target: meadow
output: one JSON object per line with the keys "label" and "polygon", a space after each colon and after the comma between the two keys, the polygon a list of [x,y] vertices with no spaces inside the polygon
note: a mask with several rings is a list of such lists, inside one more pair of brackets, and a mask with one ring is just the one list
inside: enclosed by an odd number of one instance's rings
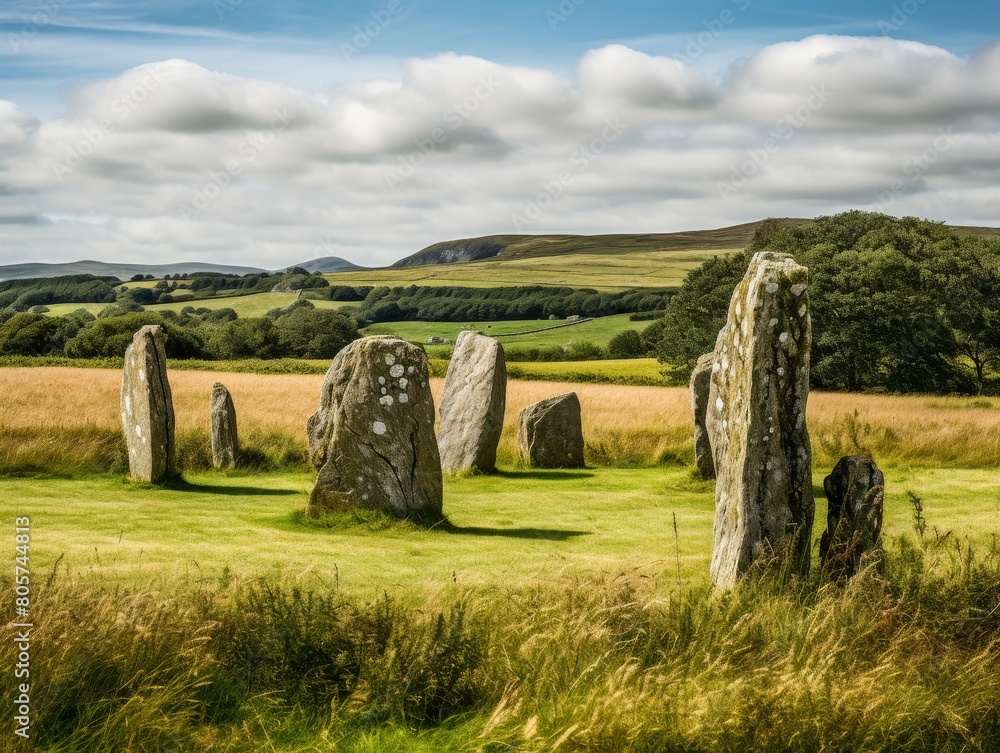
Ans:
{"label": "meadow", "polygon": [[[362,512],[308,522],[300,515],[314,476],[305,461],[303,426],[315,406],[322,375],[171,371],[184,478],[161,488],[125,482],[118,410],[119,371],[114,369],[0,367],[0,489],[7,515],[31,515],[36,729],[39,751],[422,751],[994,750],[1000,748],[1000,645],[996,637],[1000,609],[1000,399],[812,393],[809,400],[819,538],[825,511],[821,479],[840,455],[868,449],[887,473],[885,562],[846,585],[825,582],[819,573],[789,584],[763,578],[725,595],[707,589],[714,486],[692,477],[690,405],[686,389],[512,380],[496,475],[446,478],[445,524],[429,531]],[[531,401],[573,388],[582,399],[588,468],[577,471],[536,471],[519,464],[513,437],[517,412]],[[208,469],[208,396],[217,379],[232,390],[252,469],[219,473]],[[5,672],[0,693],[14,692]]]}
{"label": "meadow", "polygon": [[611,254],[580,252],[571,256],[559,255],[504,259],[500,258],[459,264],[436,264],[413,267],[392,268],[328,273],[324,275],[331,285],[346,285],[399,286],[404,285],[489,287],[539,285],[595,289],[609,292],[635,287],[666,287],[679,286],[689,272],[714,255],[730,253],[737,247],[711,249],[621,252]]}
{"label": "meadow", "polygon": [[[362,335],[379,334],[391,334],[414,343],[425,343],[430,336],[437,336],[455,341],[462,330],[478,331],[493,337],[498,337],[506,348],[525,348],[555,346],[568,346],[575,342],[586,342],[605,347],[614,335],[626,329],[640,330],[649,323],[629,321],[629,313],[601,317],[568,326],[566,320],[528,320],[477,322],[428,322],[418,321],[388,322],[370,325],[362,331]],[[431,345],[426,349],[431,356],[442,347]]]}

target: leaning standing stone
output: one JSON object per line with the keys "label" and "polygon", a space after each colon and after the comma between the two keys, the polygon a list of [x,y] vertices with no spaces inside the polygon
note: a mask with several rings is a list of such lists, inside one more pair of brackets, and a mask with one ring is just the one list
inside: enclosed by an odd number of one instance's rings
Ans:
{"label": "leaning standing stone", "polygon": [[434,429],[434,404],[430,388],[426,355],[422,349],[395,337],[371,335],[348,344],[334,359],[323,382],[319,410],[309,418],[307,426],[311,462],[320,471],[306,510],[313,517],[329,511],[358,507],[379,510],[400,519],[413,519],[430,525],[442,518],[442,478],[440,460]]}
{"label": "leaning standing stone", "polygon": [[706,416],[711,380],[711,373],[714,357],[714,353],[706,353],[699,358],[691,376],[690,388],[694,426],[694,441],[696,465],[702,478],[707,480],[715,478],[715,470],[710,439],[706,426]]}
{"label": "leaning standing stone", "polygon": [[519,417],[518,442],[521,457],[532,467],[545,468],[584,468],[584,447],[580,404],[575,391],[539,401],[522,409]]}
{"label": "leaning standing stone", "polygon": [[883,517],[884,475],[869,455],[842,457],[824,481],[824,489],[828,502],[827,529],[821,538],[820,555],[824,569],[834,577],[851,577],[867,562],[879,557],[882,548],[880,538]]}
{"label": "leaning standing stone", "polygon": [[235,468],[238,451],[238,439],[236,415],[234,405],[229,391],[223,384],[216,382],[213,387],[210,404],[211,412],[211,446],[214,468],[219,469],[230,469]]}
{"label": "leaning standing stone", "polygon": [[126,351],[120,397],[121,415],[128,453],[130,475],[134,480],[159,483],[174,473],[174,415],[171,392],[167,376],[164,336],[159,325],[146,325],[137,331]]}
{"label": "leaning standing stone", "polygon": [[464,331],[459,336],[448,369],[440,402],[440,424],[438,432],[438,441],[443,471],[450,473],[473,471],[489,472],[495,469],[496,453],[502,430],[506,401],[506,371],[503,347],[497,340],[471,331]]}
{"label": "leaning standing stone", "polygon": [[714,541],[711,571],[714,584],[732,586],[758,560],[771,559],[787,563],[792,572],[808,573],[814,508],[810,446],[805,420],[808,391],[811,330],[808,294],[808,270],[786,254],[758,253],[752,258],[747,273],[733,293],[726,324],[717,341],[712,368],[707,421],[717,478]]}

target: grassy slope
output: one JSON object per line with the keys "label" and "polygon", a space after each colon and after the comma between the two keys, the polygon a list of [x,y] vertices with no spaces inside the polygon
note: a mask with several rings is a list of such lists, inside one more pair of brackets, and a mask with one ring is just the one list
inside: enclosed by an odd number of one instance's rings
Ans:
{"label": "grassy slope", "polygon": [[[237,475],[189,473],[189,485],[167,490],[125,483],[115,476],[0,480],[0,494],[17,502],[11,513],[31,515],[40,545],[33,552],[36,569],[50,564],[61,554],[71,570],[117,581],[172,580],[177,574],[216,580],[226,566],[240,577],[271,573],[296,582],[337,581],[348,592],[374,595],[384,590],[435,591],[455,584],[491,588],[507,582],[549,582],[574,572],[607,573],[636,568],[669,582],[677,577],[672,515],[677,514],[681,577],[693,583],[706,580],[714,505],[711,485],[693,482],[684,468],[598,469],[571,472],[511,470],[497,476],[447,479],[445,512],[460,530],[455,533],[398,528],[374,532],[362,527],[335,530],[313,529],[292,523],[291,514],[305,505],[312,474]],[[924,497],[925,514],[932,526],[985,540],[994,528],[1000,476],[995,470],[887,469],[886,534],[893,536],[910,530],[911,513],[904,490],[915,489]],[[818,494],[823,475],[814,478]],[[817,515],[817,538],[823,516]]]}
{"label": "grassy slope", "polygon": [[[179,312],[187,306],[212,309],[231,308],[241,317],[259,317],[272,309],[288,305],[296,299],[296,293],[260,293],[241,296],[222,297],[194,300],[181,300],[168,303],[145,306],[146,310],[155,312],[169,310]],[[99,313],[107,304],[86,304],[69,303],[49,305],[51,315],[66,315],[78,309],[83,308],[95,314]],[[311,300],[317,308],[330,309],[339,309],[353,304],[345,302]]]}
{"label": "grassy slope", "polygon": [[[364,330],[362,334],[392,334],[412,342],[423,343],[431,336],[435,335],[454,340],[462,330],[476,330],[492,336],[522,332],[549,327],[565,322],[542,320],[460,323],[446,322],[391,322],[372,325]],[[576,325],[518,336],[507,336],[499,339],[507,347],[536,347],[568,344],[572,342],[587,341],[604,347],[615,334],[625,329],[641,330],[649,322],[630,322],[628,313],[614,316],[602,317]]]}
{"label": "grassy slope", "polygon": [[434,265],[406,268],[396,268],[326,274],[326,278],[334,285],[404,285],[437,286],[448,285],[478,287],[533,285],[563,286],[613,291],[636,287],[668,287],[679,286],[688,272],[713,256],[732,252],[739,247],[720,247],[706,250],[640,251],[616,254],[580,253],[506,259],[490,259],[472,263]]}

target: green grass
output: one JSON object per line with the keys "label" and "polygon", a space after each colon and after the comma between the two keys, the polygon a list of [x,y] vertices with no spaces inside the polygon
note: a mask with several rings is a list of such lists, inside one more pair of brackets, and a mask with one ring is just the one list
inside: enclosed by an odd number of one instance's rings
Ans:
{"label": "green grass", "polygon": [[[12,515],[31,515],[32,639],[33,739],[40,750],[331,753],[343,751],[578,751],[997,750],[1000,745],[1000,554],[994,536],[1000,476],[996,471],[887,468],[886,563],[843,585],[825,583],[816,571],[806,580],[754,579],[726,594],[706,588],[713,513],[712,485],[692,482],[686,468],[520,473],[447,480],[445,510],[458,530],[424,530],[368,515],[344,516],[327,527],[303,525],[299,516],[312,474],[190,474],[186,484],[160,489],[123,482],[119,477],[0,479]],[[906,489],[920,492],[930,529],[923,538],[913,535]],[[0,643],[0,663],[14,666],[14,643]],[[14,698],[13,673],[2,674],[0,694]]]}
{"label": "green grass", "polygon": [[[190,301],[176,301],[171,303],[150,305],[145,309],[153,312],[168,310],[179,312],[187,306],[212,309],[231,308],[241,317],[260,317],[273,309],[290,305],[297,297],[297,293],[273,293],[269,292],[246,295],[239,295],[201,299]],[[351,304],[337,301],[311,301],[317,308],[338,309]]]}
{"label": "green grass", "polygon": [[[292,514],[303,508],[314,477],[307,473],[235,474],[187,473],[187,483],[166,489],[132,484],[113,476],[0,479],[0,493],[12,503],[11,514],[30,514],[43,544],[36,553],[36,566],[45,567],[62,555],[68,568],[123,582],[146,582],[183,573],[217,579],[226,568],[242,577],[271,574],[287,579],[337,581],[348,592],[372,595],[385,590],[450,588],[453,583],[488,589],[506,582],[539,582],[561,578],[568,572],[601,573],[636,567],[668,585],[676,576],[675,545],[680,547],[682,580],[702,583],[707,575],[714,505],[711,483],[692,482],[687,467],[596,468],[579,471],[531,471],[513,468],[498,475],[446,479],[444,512],[459,531],[423,530],[401,525],[373,533],[365,525],[325,530],[296,524]],[[926,518],[940,530],[985,541],[993,533],[1000,506],[1000,473],[994,470],[914,469],[888,467],[885,533],[891,537],[908,531],[912,513],[904,491],[912,489],[923,497]],[[678,540],[672,535],[672,516],[677,514]],[[813,480],[820,501],[822,473]],[[816,537],[823,518],[818,514]]]}
{"label": "green grass", "polygon": [[509,259],[502,258],[459,264],[448,264],[329,273],[323,276],[333,285],[400,286],[404,285],[490,287],[541,285],[594,289],[610,292],[636,287],[678,287],[690,271],[715,255],[731,253],[739,249],[722,247],[705,250],[675,251],[646,251],[617,254],[584,253]]}
{"label": "green grass", "polygon": [[83,309],[96,316],[99,312],[111,304],[101,303],[62,303],[58,304],[48,304],[49,314],[53,316],[64,316],[72,313],[80,309]]}
{"label": "green grass", "polygon": [[666,383],[662,371],[663,365],[653,358],[641,359],[615,359],[591,361],[529,362],[507,363],[508,377],[514,379],[579,383],[593,383],[650,386],[661,386]]}
{"label": "green grass", "polygon": [[[462,330],[479,331],[498,338],[505,347],[511,349],[568,345],[573,342],[585,341],[604,347],[614,335],[626,329],[641,330],[649,322],[631,322],[628,313],[597,318],[578,324],[537,332],[530,331],[566,324],[565,320],[524,320],[462,323],[409,321],[405,322],[388,322],[371,325],[363,330],[362,334],[391,334],[414,343],[425,343],[428,338],[435,335],[454,341]],[[427,351],[433,354],[438,346],[430,346]],[[517,336],[520,331],[530,333]]]}

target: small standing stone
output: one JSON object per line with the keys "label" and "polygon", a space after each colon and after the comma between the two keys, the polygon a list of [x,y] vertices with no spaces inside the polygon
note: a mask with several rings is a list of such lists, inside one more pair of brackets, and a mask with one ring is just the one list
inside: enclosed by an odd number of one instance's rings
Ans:
{"label": "small standing stone", "polygon": [[450,473],[473,471],[489,472],[495,469],[496,453],[502,430],[506,401],[506,371],[503,347],[497,340],[471,331],[463,331],[459,336],[448,369],[440,402],[440,424],[438,432],[438,441],[443,471]]}
{"label": "small standing stone", "polygon": [[442,474],[434,426],[435,410],[429,383],[428,364],[423,349],[390,336],[369,336],[350,343],[335,357],[322,384],[319,410],[308,419],[307,429],[311,462],[320,471],[306,510],[313,518],[325,512],[356,507],[380,510],[399,519],[412,519],[428,524],[440,521],[442,514]]}
{"label": "small standing stone", "polygon": [[120,397],[121,417],[126,440],[131,479],[159,484],[175,472],[174,415],[171,392],[167,374],[164,336],[159,325],[146,325],[137,331],[126,351]]}
{"label": "small standing stone", "polygon": [[829,476],[824,479],[824,489],[828,502],[827,528],[821,539],[820,554],[824,569],[834,577],[851,577],[869,561],[880,556],[882,549],[880,538],[883,516],[884,488],[884,475],[869,455],[842,457]]}
{"label": "small standing stone", "polygon": [[808,573],[814,508],[810,445],[805,419],[808,392],[811,333],[808,290],[808,270],[787,254],[755,253],[746,274],[732,295],[727,322],[717,341],[713,359],[707,421],[717,478],[713,553],[711,565],[712,582],[725,587],[735,584],[758,560],[786,562],[792,572]]}
{"label": "small standing stone", "polygon": [[571,392],[539,401],[523,409],[519,415],[518,442],[520,455],[530,466],[540,468],[584,468],[584,446],[580,402],[575,392]]}
{"label": "small standing stone", "polygon": [[229,391],[222,383],[216,382],[213,386],[210,404],[211,412],[211,444],[213,464],[216,469],[232,469],[236,467],[236,460],[239,448],[235,408]]}
{"label": "small standing stone", "polygon": [[716,476],[710,439],[706,424],[706,415],[710,391],[712,366],[714,358],[714,353],[706,353],[699,358],[693,371],[690,382],[690,388],[694,426],[694,441],[696,465],[701,476],[705,480],[712,479]]}

